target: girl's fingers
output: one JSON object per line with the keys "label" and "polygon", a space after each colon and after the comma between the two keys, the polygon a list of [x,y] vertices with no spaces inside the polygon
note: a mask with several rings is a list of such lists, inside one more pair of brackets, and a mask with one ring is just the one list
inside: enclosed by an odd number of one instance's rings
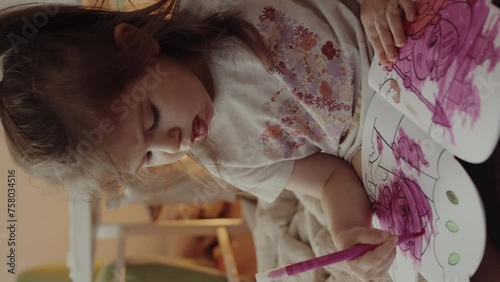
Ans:
{"label": "girl's fingers", "polygon": [[401,17],[398,1],[394,0],[390,2],[386,11],[387,22],[392,33],[393,39],[397,47],[401,47],[405,45],[406,38],[403,27],[403,23]]}
{"label": "girl's fingers", "polygon": [[391,234],[388,232],[382,230],[374,229],[365,229],[357,234],[354,239],[355,239],[355,242],[362,244],[381,244],[385,242],[386,242],[386,240],[390,238]]}
{"label": "girl's fingers", "polygon": [[410,22],[416,20],[417,14],[417,12],[415,4],[413,1],[414,0],[399,0],[399,3],[400,5],[403,9],[405,13],[406,19]]}
{"label": "girl's fingers", "polygon": [[395,247],[392,252],[390,254],[386,259],[386,260],[382,262],[379,266],[374,269],[373,268],[373,272],[377,277],[381,277],[385,275],[393,263],[397,253],[397,251]]}
{"label": "girl's fingers", "polygon": [[347,234],[344,234],[359,244],[381,244],[373,250],[367,253],[362,256],[348,262],[347,264],[350,270],[358,276],[362,280],[366,281],[370,279],[378,278],[378,275],[382,274],[383,275],[390,266],[394,258],[394,252],[396,244],[397,244],[398,236],[393,236],[388,232],[382,230],[359,228],[353,228],[351,235]]}
{"label": "girl's fingers", "polygon": [[374,18],[371,18],[371,20],[369,20],[364,23],[367,36],[373,47],[375,53],[378,57],[380,61],[383,65],[385,65],[390,64],[388,60],[377,30]]}
{"label": "girl's fingers", "polygon": [[367,36],[373,47],[376,55],[378,56],[381,64],[387,65],[398,60],[398,52],[397,47],[402,47],[406,42],[406,37],[404,31],[400,10],[402,8],[408,21],[414,21],[417,17],[417,10],[413,0],[388,0],[387,4],[379,3],[376,5],[367,6],[366,10],[371,12],[362,13],[362,20]]}
{"label": "girl's fingers", "polygon": [[368,267],[368,269],[371,269],[383,262],[390,256],[392,252],[395,248],[398,238],[397,236],[391,236],[391,238],[373,250],[358,258],[358,263],[359,263]]}
{"label": "girl's fingers", "polygon": [[397,50],[395,46],[392,33],[388,22],[385,14],[382,16],[377,16],[376,21],[375,19],[375,24],[379,37],[388,60],[392,61],[396,61],[398,56]]}

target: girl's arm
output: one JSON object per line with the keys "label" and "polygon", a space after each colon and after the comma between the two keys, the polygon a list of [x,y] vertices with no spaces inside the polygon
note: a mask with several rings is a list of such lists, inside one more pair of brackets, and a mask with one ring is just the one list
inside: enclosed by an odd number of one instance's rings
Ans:
{"label": "girl's arm", "polygon": [[372,212],[363,186],[354,169],[342,159],[331,155],[319,153],[296,161],[293,172],[286,188],[290,190],[317,198],[321,200],[322,207],[329,220],[331,227],[333,241],[339,250],[363,243],[374,244],[383,244],[372,251],[354,260],[347,262],[348,266],[357,277],[363,280],[370,280],[380,278],[386,273],[392,263],[396,253],[395,249],[397,237],[383,231],[371,229],[371,218]]}

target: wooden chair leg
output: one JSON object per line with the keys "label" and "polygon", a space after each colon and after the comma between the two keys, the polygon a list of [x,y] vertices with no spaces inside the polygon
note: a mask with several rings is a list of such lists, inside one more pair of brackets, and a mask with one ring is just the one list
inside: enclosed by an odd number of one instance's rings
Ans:
{"label": "wooden chair leg", "polygon": [[237,269],[235,260],[230,241],[228,232],[225,227],[218,227],[216,231],[219,244],[221,249],[224,262],[228,279],[229,282],[240,282],[239,274]]}

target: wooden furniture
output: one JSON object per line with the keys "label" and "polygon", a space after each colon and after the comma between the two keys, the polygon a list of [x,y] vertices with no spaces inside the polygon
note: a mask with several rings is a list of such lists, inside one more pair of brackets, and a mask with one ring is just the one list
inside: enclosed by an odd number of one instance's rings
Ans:
{"label": "wooden furniture", "polygon": [[221,248],[228,282],[239,282],[240,280],[230,243],[229,234],[244,232],[249,232],[243,218],[213,219],[178,220],[160,220],[156,222],[123,224],[117,223],[100,223],[100,207],[99,202],[95,202],[72,200],[70,204],[70,247],[67,259],[67,264],[70,269],[70,277],[73,282],[92,282],[95,247],[96,240],[114,238],[118,239],[118,245],[115,264],[114,282],[125,282],[126,240],[128,236],[156,236],[164,234],[170,234],[192,236],[215,235]]}

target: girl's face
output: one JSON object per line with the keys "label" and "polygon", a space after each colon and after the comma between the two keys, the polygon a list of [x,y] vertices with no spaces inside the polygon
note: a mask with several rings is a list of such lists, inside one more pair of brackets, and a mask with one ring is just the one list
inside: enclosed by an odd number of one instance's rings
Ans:
{"label": "girl's face", "polygon": [[436,65],[438,58],[438,48],[440,44],[440,32],[439,25],[429,25],[425,30],[420,40],[416,41],[414,48],[414,65],[416,74],[419,79],[424,79],[435,70]]}
{"label": "girl's face", "polygon": [[139,78],[134,81],[128,83],[123,94],[111,104],[113,130],[110,134],[106,147],[117,161],[123,171],[132,174],[145,167],[162,165],[172,163],[178,160],[190,151],[194,142],[203,138],[207,135],[209,126],[213,116],[213,106],[212,101],[198,71],[166,56],[156,54],[150,57],[150,64]]}
{"label": "girl's face", "polygon": [[109,149],[122,165],[125,172],[134,174],[141,168],[172,163],[178,160],[189,152],[194,142],[203,138],[207,135],[209,125],[213,116],[213,104],[205,87],[199,78],[189,69],[167,57],[162,57],[155,60],[137,80],[129,83],[121,97],[113,102],[111,109],[114,114],[113,124],[117,128],[111,133],[112,137]]}

